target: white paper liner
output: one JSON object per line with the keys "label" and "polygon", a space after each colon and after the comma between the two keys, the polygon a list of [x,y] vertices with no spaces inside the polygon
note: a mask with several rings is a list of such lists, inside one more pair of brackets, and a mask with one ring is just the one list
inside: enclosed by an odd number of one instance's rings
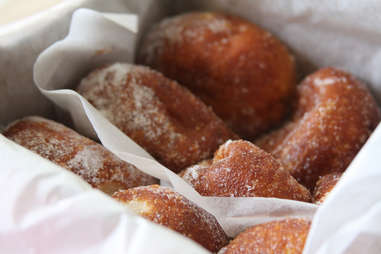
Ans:
{"label": "white paper liner", "polygon": [[[379,14],[381,6],[377,1],[362,1],[348,0],[344,2],[336,1],[300,1],[294,0],[252,1],[248,0],[232,1],[227,0],[191,1],[173,1],[172,11],[176,12],[189,10],[195,8],[218,10],[237,14],[259,24],[273,32],[289,45],[295,53],[304,74],[319,66],[331,65],[346,69],[369,83],[377,98],[381,99],[381,75],[379,71],[381,64],[381,18]],[[378,164],[377,152],[381,146],[381,132],[380,127],[374,134],[347,171],[343,178],[324,204],[317,210],[305,248],[304,253],[380,253],[381,246],[376,239],[381,239],[380,226],[380,170],[377,170]],[[304,203],[291,201],[292,205],[282,206],[283,200],[257,198],[253,199],[237,198],[225,202],[224,199],[202,198],[175,176],[164,169],[155,175],[163,179],[170,179],[175,189],[211,212],[215,213],[230,234],[240,231],[241,227],[291,215],[308,217],[313,214],[314,206],[306,207]],[[161,167],[154,162],[148,160],[149,156],[140,149],[133,151],[129,150],[131,144],[129,139],[115,129],[110,134],[96,129],[105,127],[114,128],[79,96],[70,91],[46,92],[61,107],[71,110],[78,131],[89,134],[91,123],[104,145],[121,157],[139,163],[150,163],[152,168]],[[83,76],[93,68],[105,63],[115,61],[132,61],[134,52],[128,47],[128,54],[118,55],[102,46],[112,43],[104,38],[88,46],[99,45],[96,49],[108,53],[88,59],[81,59],[87,55],[78,50],[62,63],[55,65],[57,72],[49,67],[39,72],[36,64],[36,79],[41,87],[48,88],[74,87]],[[144,22],[138,25],[145,28],[161,14],[152,1],[135,0],[124,4],[137,11]],[[81,15],[93,18],[114,31],[122,27],[105,19],[101,14],[78,14],[79,20]],[[136,39],[134,34],[124,30],[124,35],[118,34],[116,38]],[[83,1],[92,4],[102,10],[103,6],[100,1]],[[226,216],[222,216],[215,211],[215,206],[227,212]],[[49,49],[41,56],[40,61],[51,54],[53,49]],[[247,205],[256,209],[253,213],[245,209]],[[65,77],[70,64],[74,65],[69,75]],[[76,63],[73,58],[83,62],[88,61],[86,65]],[[87,105],[87,112],[82,111],[82,104]],[[83,30],[91,30],[91,24],[87,25]],[[58,54],[50,59],[61,60]],[[120,4],[124,1],[114,0],[113,4]],[[162,242],[173,242],[168,238]],[[123,139],[119,140],[119,135],[123,135]],[[156,1],[157,5],[165,2]],[[86,112],[91,122],[87,121]],[[51,248],[51,254],[56,249]],[[94,50],[91,55],[96,55]],[[51,231],[52,235],[57,232]]]}

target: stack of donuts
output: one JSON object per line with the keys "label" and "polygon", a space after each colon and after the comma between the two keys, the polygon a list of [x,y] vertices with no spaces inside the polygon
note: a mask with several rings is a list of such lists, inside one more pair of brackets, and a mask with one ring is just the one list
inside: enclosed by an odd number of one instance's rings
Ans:
{"label": "stack of donuts", "polygon": [[[368,87],[347,72],[330,67],[321,69],[309,75],[298,85],[295,60],[287,47],[272,34],[241,18],[220,13],[194,12],[165,19],[153,27],[143,36],[135,64],[115,63],[94,70],[82,79],[76,90],[112,123],[147,151],[162,164],[180,176],[203,196],[234,197],[272,197],[321,204],[380,121],[380,111]],[[145,218],[168,227],[194,240],[212,252],[229,253],[302,253],[311,222],[302,218],[271,222],[250,227],[231,241],[213,216],[170,188],[156,185],[157,180],[118,158],[99,144],[54,121],[35,116],[25,118],[10,124],[3,134],[10,139],[80,176],[90,184],[115,198]]]}

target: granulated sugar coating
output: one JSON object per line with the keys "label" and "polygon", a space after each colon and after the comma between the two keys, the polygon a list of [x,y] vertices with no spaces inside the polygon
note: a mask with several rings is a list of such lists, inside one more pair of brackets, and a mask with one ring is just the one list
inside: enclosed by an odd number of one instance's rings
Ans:
{"label": "granulated sugar coating", "polygon": [[340,172],[344,171],[366,141],[380,120],[380,111],[368,88],[349,74],[333,68],[324,68],[307,77],[298,88],[298,100],[297,109],[292,120],[283,127],[258,140],[256,144],[265,150],[273,154],[298,181],[312,190],[318,178],[331,172]]}
{"label": "granulated sugar coating", "polygon": [[301,185],[269,154],[249,142],[240,140],[238,141],[228,141],[218,149],[212,161],[206,161],[198,165],[193,166],[180,173],[184,180],[191,184],[202,196],[221,196],[244,197],[272,197],[305,201],[310,201],[311,197],[309,191]]}
{"label": "granulated sugar coating", "polygon": [[334,172],[323,176],[318,180],[314,189],[313,198],[314,203],[318,204],[322,204],[325,200],[331,191],[335,186],[340,179],[340,178],[342,174],[337,172]]}
{"label": "granulated sugar coating", "polygon": [[310,227],[310,222],[303,219],[285,219],[287,220],[275,221],[262,224],[251,227],[241,233],[225,247],[218,252],[218,254],[251,254],[255,253],[268,254],[302,254],[304,246]]}
{"label": "granulated sugar coating", "polygon": [[139,187],[115,193],[113,197],[122,202],[137,213],[146,218],[156,223],[166,226],[194,240],[212,252],[216,252],[228,243],[228,238],[214,217],[181,195],[175,192],[169,188],[156,185]]}
{"label": "granulated sugar coating", "polygon": [[39,117],[28,117],[12,123],[4,132],[3,135],[17,143],[47,159],[77,174],[94,187],[99,189],[110,195],[119,189],[123,189],[152,184],[157,182],[154,178],[139,171],[136,167],[121,160],[103,147],[95,142],[56,122]]}
{"label": "granulated sugar coating", "polygon": [[179,176],[183,178],[186,182],[191,183],[193,183],[193,181],[196,181],[200,176],[199,172],[205,170],[206,170],[212,165],[213,161],[212,159],[208,159],[210,160],[205,160],[198,163],[194,165],[187,168],[179,173]]}
{"label": "granulated sugar coating", "polygon": [[158,70],[168,77],[187,87],[196,95],[208,105],[239,135],[243,138],[251,140],[259,134],[279,124],[286,116],[290,109],[289,105],[296,91],[294,59],[283,44],[271,34],[241,18],[215,13],[203,12],[205,13],[189,13],[165,19],[151,29],[143,39],[137,58],[138,63],[150,66]]}
{"label": "granulated sugar coating", "polygon": [[125,63],[117,63],[94,71],[84,78],[77,90],[106,117],[132,139],[144,148],[160,162],[175,172],[195,163],[212,156],[214,151],[227,139],[236,137],[213,112],[213,111],[187,90],[175,82],[168,79],[161,74],[146,67],[133,65]]}

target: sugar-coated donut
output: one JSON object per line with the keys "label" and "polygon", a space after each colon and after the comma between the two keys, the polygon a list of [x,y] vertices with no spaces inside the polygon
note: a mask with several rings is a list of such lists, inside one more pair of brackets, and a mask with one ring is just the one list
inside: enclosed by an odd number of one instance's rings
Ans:
{"label": "sugar-coated donut", "polygon": [[310,227],[310,222],[304,219],[298,219],[289,219],[261,224],[251,227],[241,233],[225,247],[220,250],[217,254],[250,254],[254,253],[269,254],[302,254],[304,246]]}
{"label": "sugar-coated donut", "polygon": [[204,161],[200,164],[188,168],[184,171],[180,173],[184,180],[191,184],[201,195],[208,196],[256,197],[272,197],[305,201],[310,201],[311,197],[310,193],[305,187],[301,185],[269,154],[247,141],[237,140],[239,141],[228,141],[219,148],[215,154],[213,160]]}
{"label": "sugar-coated donut", "polygon": [[298,181],[312,190],[319,177],[332,172],[340,172],[344,171],[365,142],[380,120],[380,111],[368,88],[348,73],[332,68],[324,68],[307,77],[298,88],[298,105],[292,121],[288,123],[282,128],[259,139],[256,144],[265,150],[273,154]]}
{"label": "sugar-coated donut", "polygon": [[154,222],[170,228],[194,240],[212,252],[216,252],[228,243],[228,238],[214,216],[199,207],[178,193],[167,187],[162,187],[155,184],[150,186],[138,187],[127,190],[117,192],[112,196],[126,205],[140,215]]}
{"label": "sugar-coated donut", "polygon": [[296,90],[294,60],[286,48],[277,38],[253,24],[241,18],[223,14],[207,12],[194,12],[165,19],[151,29],[143,39],[137,58],[138,63],[150,66],[158,70],[168,77],[177,81],[188,88],[208,105],[239,135],[243,138],[251,140],[262,132],[281,123],[286,116],[290,109],[289,105]]}
{"label": "sugar-coated donut", "polygon": [[99,144],[56,122],[39,117],[34,116],[24,118],[13,123],[8,126],[3,133],[4,136],[47,159],[67,169],[80,176],[86,181],[94,187],[99,189],[108,194],[112,194],[119,189],[124,189],[144,185],[149,185],[157,182],[157,180],[139,170],[134,166],[121,160]]}
{"label": "sugar-coated donut", "polygon": [[339,181],[342,174],[338,172],[334,172],[323,176],[318,180],[314,189],[313,195],[313,199],[314,203],[318,204],[322,204],[325,200],[338,181]]}
{"label": "sugar-coated donut", "polygon": [[77,90],[106,117],[132,139],[148,151],[153,157],[173,171],[177,172],[186,167],[207,158],[211,157],[218,146],[228,139],[236,137],[213,112],[213,111],[187,90],[175,82],[168,79],[161,74],[146,67],[133,65],[125,63],[116,63],[109,66],[95,70],[82,80]]}

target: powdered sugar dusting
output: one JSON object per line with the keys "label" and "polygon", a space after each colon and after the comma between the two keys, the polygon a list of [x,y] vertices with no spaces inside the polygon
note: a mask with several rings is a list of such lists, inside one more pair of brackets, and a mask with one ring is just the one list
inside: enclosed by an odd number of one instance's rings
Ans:
{"label": "powdered sugar dusting", "polygon": [[[122,131],[145,149],[166,166],[174,170],[180,170],[196,162],[211,156],[217,146],[227,138],[233,136],[218,117],[192,94],[174,82],[166,78],[161,74],[146,67],[133,65],[125,63],[117,63],[112,65],[96,70],[82,80],[77,90],[107,118]],[[183,118],[181,107],[187,112],[190,120]],[[207,135],[212,132],[217,132],[219,135]]]}
{"label": "powdered sugar dusting", "polygon": [[132,90],[133,100],[132,100],[135,105],[135,110],[133,113],[133,117],[134,121],[132,121],[130,127],[135,130],[142,129],[149,140],[154,141],[161,135],[168,135],[169,139],[168,145],[171,146],[174,142],[174,140],[180,137],[180,134],[176,132],[176,131],[170,123],[171,121],[167,116],[160,114],[158,105],[161,104],[155,96],[154,92],[151,88],[140,85],[135,81],[130,84]]}
{"label": "powdered sugar dusting", "polygon": [[114,64],[109,66],[105,72],[102,72],[98,75],[97,76],[98,82],[105,82],[103,81],[108,80],[111,82],[122,85],[126,82],[127,73],[129,73],[132,66],[127,64],[120,63],[116,63]]}
{"label": "powdered sugar dusting", "polygon": [[226,246],[219,251],[218,254],[222,254],[226,253],[230,254],[235,253],[286,253],[291,254],[302,253],[309,230],[310,226],[310,222],[303,218],[286,218],[286,219],[269,222],[249,227],[237,236]]}
{"label": "powdered sugar dusting", "polygon": [[201,166],[200,166],[196,164],[196,165],[190,167],[186,169],[184,175],[182,177],[185,181],[191,184],[192,184],[193,181],[198,179],[199,175],[199,171],[201,168]]}
{"label": "powdered sugar dusting", "polygon": [[323,79],[317,78],[315,79],[314,80],[314,84],[318,86],[322,86],[331,85],[335,83],[336,82],[338,81],[334,80],[336,79],[328,78]]}
{"label": "powdered sugar dusting", "polygon": [[139,187],[115,193],[114,197],[130,206],[140,214],[150,220],[170,228],[198,242],[206,248],[214,252],[218,250],[223,246],[227,244],[227,238],[225,234],[215,218],[206,211],[202,209],[192,202],[170,188],[156,185]]}
{"label": "powdered sugar dusting", "polygon": [[85,146],[82,151],[77,152],[73,158],[67,162],[67,165],[72,168],[80,169],[78,173],[86,179],[91,179],[92,182],[96,184],[100,182],[100,180],[97,176],[99,171],[103,166],[104,161],[103,159],[103,155],[100,150],[100,147],[96,145],[91,145],[89,146]]}
{"label": "powdered sugar dusting", "polygon": [[132,200],[128,202],[126,202],[126,206],[133,210],[134,211],[139,214],[143,213],[147,213],[151,211],[153,207],[153,206],[146,201]]}
{"label": "powdered sugar dusting", "polygon": [[143,173],[132,165],[121,160],[103,147],[95,142],[80,135],[74,131],[58,123],[39,117],[28,117],[10,124],[4,134],[5,136],[25,147],[67,169],[81,176],[94,187],[101,188],[101,184],[105,183],[109,183],[108,188],[112,187],[112,182],[116,181],[120,187],[126,188],[155,183],[154,178]]}
{"label": "powdered sugar dusting", "polygon": [[173,144],[174,140],[180,136],[170,123],[170,119],[159,111],[160,107],[164,107],[156,96],[154,90],[142,83],[141,74],[151,71],[150,69],[125,63],[116,63],[110,66],[92,73],[82,81],[79,87],[79,91],[92,103],[112,122],[119,127],[128,125],[128,132],[137,131],[143,131],[146,138],[154,142],[162,135],[170,134],[169,145]]}
{"label": "powdered sugar dusting", "polygon": [[215,15],[211,15],[211,16],[207,21],[208,24],[207,27],[212,33],[219,33],[229,31],[230,27],[230,23],[225,19],[218,18],[217,19]]}
{"label": "powdered sugar dusting", "polygon": [[344,171],[369,136],[372,130],[376,127],[380,120],[380,112],[375,101],[366,86],[347,73],[333,68],[324,68],[306,78],[298,88],[299,97],[298,108],[291,122],[284,127],[263,138],[259,143],[265,144],[266,149],[279,159],[286,169],[300,182],[312,190],[320,175],[332,172],[340,172]]}
{"label": "powdered sugar dusting", "polygon": [[200,177],[202,177],[203,173],[204,170],[208,170],[208,169],[212,164],[212,160],[210,159],[206,159],[208,160],[204,160],[194,165],[187,168],[182,172],[180,174],[181,177],[187,182],[191,185],[193,185],[200,181],[201,180]]}
{"label": "powdered sugar dusting", "polygon": [[198,174],[197,170],[191,170],[191,175],[193,179],[197,179],[199,175]]}
{"label": "powdered sugar dusting", "polygon": [[269,154],[247,141],[239,140],[237,141],[228,141],[219,148],[215,154],[213,160],[209,160],[210,164],[206,166],[199,164],[189,168],[184,172],[183,176],[184,180],[191,184],[201,195],[208,196],[252,197],[256,196],[267,197],[274,197],[292,199],[306,201],[310,201],[310,193],[301,185]]}
{"label": "powdered sugar dusting", "polygon": [[[165,47],[166,43],[172,44],[181,43],[185,40],[196,41],[194,40],[200,41],[204,40],[204,33],[218,34],[221,33],[228,34],[232,32],[232,27],[229,21],[225,17],[211,13],[204,12],[206,13],[198,13],[184,14],[162,20],[160,23],[152,28],[143,42],[140,53],[144,56],[146,63],[151,63],[156,59],[156,55],[160,55],[162,51],[163,47]],[[224,44],[228,44],[228,39],[223,37],[218,43]]]}
{"label": "powdered sugar dusting", "polygon": [[[59,161],[66,156],[74,152],[74,148],[71,144],[77,140],[73,136],[74,132],[62,125],[46,119],[40,117],[34,116],[30,116],[32,117],[27,117],[9,124],[4,133],[4,135],[11,139],[15,142],[31,150],[44,157],[52,160],[53,159]],[[13,134],[8,134],[8,131],[18,127],[20,125],[22,125],[26,122],[30,122],[38,124],[45,125],[49,129],[55,131],[53,132],[61,133],[68,136],[69,138],[73,138],[73,142],[69,139],[64,142],[55,135],[50,135],[47,137],[45,132],[37,130],[33,128],[27,127]]]}

